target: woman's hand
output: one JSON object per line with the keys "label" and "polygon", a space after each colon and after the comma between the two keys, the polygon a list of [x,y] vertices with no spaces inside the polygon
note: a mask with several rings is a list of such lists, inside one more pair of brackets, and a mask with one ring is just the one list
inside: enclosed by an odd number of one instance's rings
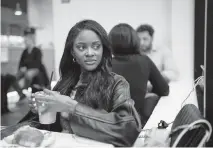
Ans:
{"label": "woman's hand", "polygon": [[40,103],[43,103],[45,108],[45,111],[56,112],[62,112],[73,111],[75,107],[75,106],[77,103],[77,101],[73,100],[69,97],[64,95],[62,95],[58,92],[49,90],[48,89],[44,89],[44,91],[45,95],[41,94],[35,94],[35,100]]}
{"label": "woman's hand", "polygon": [[30,109],[33,113],[38,113],[38,110],[35,99],[34,94],[32,94],[30,98],[29,96],[28,102]]}

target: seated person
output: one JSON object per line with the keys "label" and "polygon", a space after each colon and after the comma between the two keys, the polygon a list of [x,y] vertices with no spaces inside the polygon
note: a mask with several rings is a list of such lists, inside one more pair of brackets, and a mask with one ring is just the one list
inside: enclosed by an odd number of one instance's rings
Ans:
{"label": "seated person", "polygon": [[153,92],[160,96],[165,96],[169,94],[169,88],[168,84],[164,79],[155,65],[150,58],[145,55],[140,55],[139,49],[140,45],[140,42],[136,32],[130,25],[126,24],[118,24],[112,28],[109,34],[109,38],[111,43],[114,57],[112,61],[112,71],[118,74],[123,76],[129,82],[130,86],[130,91],[132,99],[135,101],[135,108],[140,113],[142,125],[143,127],[151,114],[155,106],[159,99],[154,97],[152,101],[145,99],[145,95],[147,90],[147,82],[150,81],[153,86]]}
{"label": "seated person", "polygon": [[[150,57],[157,67],[166,81],[169,82],[177,80],[179,75],[177,68],[173,59],[171,51],[167,49],[157,49],[153,48],[152,44],[153,40],[154,30],[152,26],[147,24],[143,24],[145,25],[140,25],[136,30],[140,39],[140,47],[141,53],[146,55]],[[148,85],[148,90],[151,91],[152,89],[152,87],[149,82]]]}
{"label": "seated person", "polygon": [[20,86],[23,88],[27,88],[33,85],[33,84],[37,84],[43,87],[47,86],[49,83],[49,79],[47,75],[46,70],[43,64],[42,63],[42,55],[41,50],[36,47],[35,46],[35,37],[34,35],[35,31],[33,28],[29,28],[24,31],[26,48],[23,52],[21,56],[20,62],[19,64],[17,78],[19,81]]}
{"label": "seated person", "polygon": [[[111,58],[112,60],[111,47],[106,32],[102,26],[93,20],[83,20],[74,25],[69,32],[66,41],[64,50],[60,64],[60,80],[56,85],[52,91],[45,89],[44,92],[48,95],[41,95],[35,94],[35,99],[45,105],[47,112],[58,112],[57,117],[60,117],[60,124],[58,119],[55,124],[55,130],[61,131],[61,127],[63,132],[73,134],[112,144],[115,146],[132,146],[139,134],[141,129],[141,125],[139,117],[134,107],[134,101],[130,98],[129,84],[123,77],[114,73],[110,72]],[[35,109],[35,106],[31,106],[31,109]]]}
{"label": "seated person", "polygon": [[20,100],[24,99],[26,97],[22,92],[22,90],[18,84],[16,80],[16,77],[10,74],[1,74],[1,111],[2,115],[5,113],[9,112],[8,107],[7,109],[8,105],[8,101],[7,94],[8,93],[10,88],[12,87],[19,94]]}

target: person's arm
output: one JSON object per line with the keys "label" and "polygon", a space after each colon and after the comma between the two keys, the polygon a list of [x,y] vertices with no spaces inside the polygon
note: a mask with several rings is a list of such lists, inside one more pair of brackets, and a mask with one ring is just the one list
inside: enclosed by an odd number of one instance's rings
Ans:
{"label": "person's arm", "polygon": [[157,94],[159,96],[167,96],[169,93],[169,86],[165,79],[163,77],[158,69],[151,59],[148,56],[147,59],[149,61],[150,71],[149,80],[152,85],[152,92]]}
{"label": "person's arm", "polygon": [[[134,107],[134,101],[130,97],[129,85],[127,81],[121,78],[117,83],[114,89],[112,99],[112,110],[109,112],[101,110],[97,110],[83,104],[77,103],[74,110],[70,110],[71,113],[69,117],[70,124],[73,131],[76,135],[78,135],[100,141],[112,144],[116,146],[132,146],[139,134],[141,129],[141,125],[138,113]],[[74,108],[72,104],[70,108]]]}
{"label": "person's arm", "polygon": [[173,59],[172,53],[169,49],[165,49],[161,52],[163,52],[163,71],[161,73],[167,82],[169,82],[177,80],[179,76],[179,72],[178,71],[175,63]]}
{"label": "person's arm", "polygon": [[18,72],[21,68],[26,67],[25,63],[24,62],[25,50],[24,50],[21,55],[21,56],[18,67]]}

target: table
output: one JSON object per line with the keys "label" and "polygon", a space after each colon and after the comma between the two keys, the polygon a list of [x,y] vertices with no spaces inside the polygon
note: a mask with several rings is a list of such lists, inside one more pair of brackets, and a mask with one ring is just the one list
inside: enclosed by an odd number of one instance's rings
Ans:
{"label": "table", "polygon": [[[160,120],[164,120],[165,122],[169,123],[173,122],[176,116],[184,104],[193,104],[196,106],[198,106],[197,99],[195,91],[193,91],[186,101],[183,103],[183,101],[184,101],[193,87],[193,80],[182,80],[180,81],[172,82],[169,84],[170,88],[170,92],[169,96],[163,97],[160,99],[155,108],[153,111],[153,112],[143,129],[149,129],[157,127]],[[140,138],[139,138],[135,141],[134,146],[138,147],[143,145],[144,139]],[[169,132],[170,130],[172,125],[171,123],[167,129]],[[138,136],[140,137],[142,136],[140,136],[142,133]]]}
{"label": "table", "polygon": [[[53,144],[49,147],[53,148],[66,147],[66,148],[79,147],[96,147],[109,148],[113,148],[114,146],[110,144],[100,142],[86,138],[82,137],[80,137],[76,135],[65,133],[52,132],[52,134],[55,140]],[[27,125],[36,126],[36,124],[34,123],[30,124],[28,123],[24,123],[26,124],[16,125],[12,126],[10,129],[6,129],[9,130],[5,132],[4,130],[3,134],[4,134],[2,138],[10,135],[17,129],[22,126]],[[1,141],[0,143],[0,148],[1,146]],[[40,130],[43,131],[44,133],[44,130]]]}
{"label": "table", "polygon": [[71,148],[69,147],[95,147],[100,148],[98,147],[105,148],[111,148],[115,147],[113,145],[100,142],[85,138],[70,134],[63,133],[59,133],[53,132],[53,135],[54,133],[56,139],[57,139],[54,144],[51,148],[67,147]]}
{"label": "table", "polygon": [[[161,119],[162,120],[167,121],[165,122],[169,123],[173,122],[176,116],[181,109],[185,104],[189,104],[190,103],[196,105],[194,106],[198,106],[197,99],[195,91],[194,90],[185,102],[184,101],[193,87],[192,82],[184,80],[181,81],[179,81],[170,83],[170,92],[169,96],[162,97],[159,101],[154,110],[152,114],[144,128],[144,129],[148,129],[153,127],[157,127],[157,126]],[[171,127],[172,124],[171,123],[169,127]]]}

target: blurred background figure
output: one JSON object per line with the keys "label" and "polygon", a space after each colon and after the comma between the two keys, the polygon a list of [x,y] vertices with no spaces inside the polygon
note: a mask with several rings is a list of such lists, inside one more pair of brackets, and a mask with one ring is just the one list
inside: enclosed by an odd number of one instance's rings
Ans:
{"label": "blurred background figure", "polygon": [[35,29],[33,28],[27,28],[24,32],[24,36],[25,36],[24,40],[25,42],[26,48],[22,53],[20,59],[20,61],[18,67],[18,71],[16,75],[10,74],[9,73],[5,74],[1,74],[1,96],[2,104],[1,108],[2,114],[8,112],[8,101],[7,94],[8,92],[13,90],[17,92],[19,96],[19,100],[21,101],[22,100],[26,97],[22,90],[24,89],[28,89],[30,87],[32,88],[32,92],[35,92],[41,90],[49,85],[49,79],[45,68],[43,64],[42,63],[42,54],[41,50],[36,47],[35,46],[35,39],[34,35],[35,33]]}
{"label": "blurred background figure", "polygon": [[7,94],[11,88],[11,87],[15,90],[16,90],[19,96],[20,100],[24,99],[26,97],[23,93],[21,88],[17,82],[16,77],[10,74],[4,74],[6,75],[1,74],[1,113],[3,114],[9,112],[8,105],[8,101]]}
{"label": "blurred background figure", "polygon": [[173,81],[178,79],[178,75],[179,75],[176,65],[173,59],[171,51],[167,49],[157,49],[153,48],[153,46],[154,30],[152,26],[148,24],[142,24],[144,25],[140,25],[136,30],[140,39],[140,47],[141,53],[146,55],[149,56],[158,68],[161,73],[167,82]]}
{"label": "blurred background figure", "polygon": [[[168,84],[164,79],[155,65],[149,57],[145,55],[141,55],[139,49],[140,51],[140,41],[135,30],[128,24],[123,23],[117,25],[113,27],[109,34],[109,38],[111,43],[114,57],[112,61],[112,71],[118,74],[123,76],[129,82],[130,86],[130,91],[132,99],[135,101],[135,106],[141,117],[142,125],[145,125],[158,101],[161,96],[167,96],[169,93],[169,88]],[[150,81],[153,88],[153,94],[148,98],[144,98],[147,91],[147,82]]]}
{"label": "blurred background figure", "polygon": [[17,79],[20,80],[19,83],[22,88],[25,88],[32,87],[34,92],[38,91],[38,90],[48,86],[49,82],[49,79],[45,68],[43,64],[42,63],[42,53],[40,49],[36,47],[35,46],[35,38],[34,33],[35,35],[35,29],[33,28],[27,28],[24,32],[24,37],[26,48],[23,52],[20,59],[18,70]]}
{"label": "blurred background figure", "polygon": [[[55,66],[54,51],[54,46],[52,40],[51,28],[52,22],[51,23],[52,17],[50,16],[44,19],[45,21],[37,20],[33,20],[37,18],[41,18],[41,16],[35,17],[38,11],[42,13],[42,17],[46,17],[46,12],[52,13],[50,9],[52,0],[46,0],[45,12],[41,12],[41,10],[36,10],[40,8],[40,3],[45,1],[40,1],[39,6],[37,7],[35,5],[38,1],[30,0],[2,0],[1,3],[1,62],[1,112],[2,117],[1,124],[4,125],[11,125],[16,123],[26,115],[29,110],[27,103],[27,97],[33,92],[35,92],[49,86],[49,77],[52,71],[54,71]],[[50,26],[41,26],[41,22],[45,24],[49,24]],[[35,13],[31,13],[33,9]]]}

